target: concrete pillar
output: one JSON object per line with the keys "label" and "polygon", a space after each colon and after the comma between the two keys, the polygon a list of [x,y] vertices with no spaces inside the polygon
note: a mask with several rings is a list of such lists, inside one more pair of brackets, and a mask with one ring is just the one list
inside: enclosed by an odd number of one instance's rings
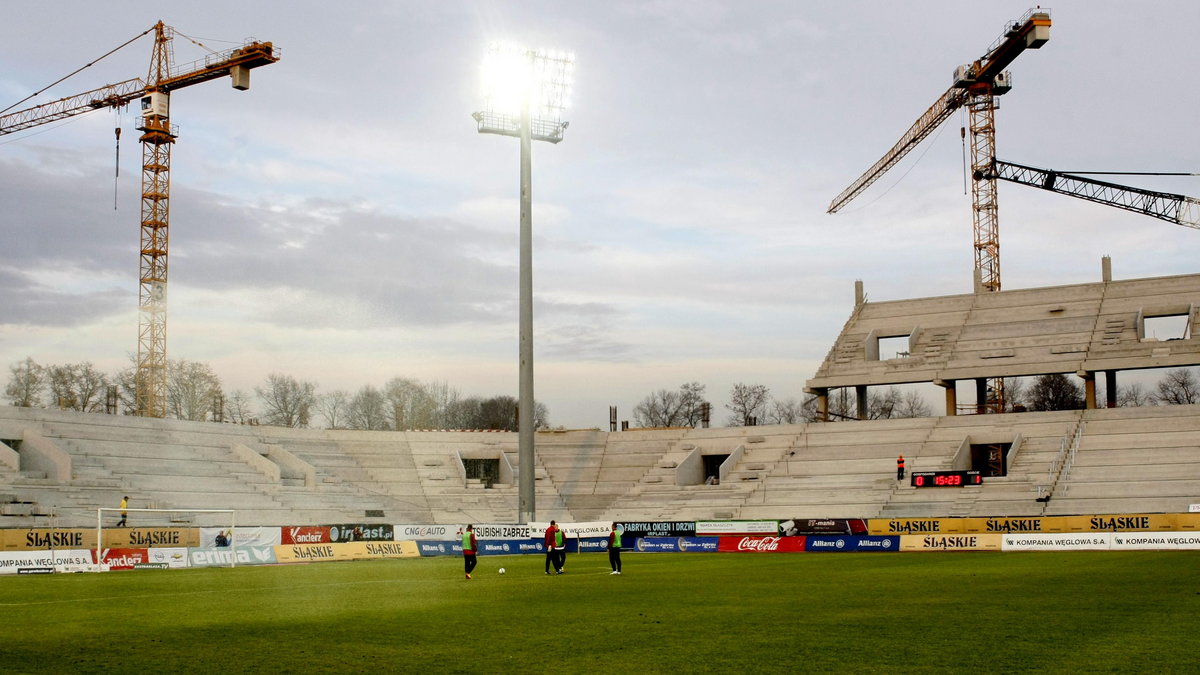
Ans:
{"label": "concrete pillar", "polygon": [[828,422],[829,418],[828,412],[829,408],[828,392],[828,388],[820,388],[812,390],[816,397],[817,413],[817,421]]}
{"label": "concrete pillar", "polygon": [[948,380],[935,379],[932,383],[945,389],[945,416],[955,416],[957,412],[956,387],[956,381],[952,380]]}
{"label": "concrete pillar", "polygon": [[859,420],[864,420],[868,419],[868,394],[866,385],[855,385],[856,396],[857,416]]}
{"label": "concrete pillar", "polygon": [[1106,393],[1106,408],[1113,408],[1117,407],[1117,381],[1116,379],[1117,371],[1113,370],[1105,371]]}
{"label": "concrete pillar", "polygon": [[1105,254],[1102,259],[1102,280],[1105,282],[1110,282],[1112,278],[1111,258]]}
{"label": "concrete pillar", "polygon": [[985,414],[987,403],[987,382],[986,378],[975,378],[976,400],[976,414]]}
{"label": "concrete pillar", "polygon": [[865,297],[863,281],[861,280],[856,280],[854,285],[855,289],[855,305],[856,307],[864,303]]}
{"label": "concrete pillar", "polygon": [[1085,408],[1091,410],[1096,408],[1095,372],[1083,371],[1076,373],[1084,380],[1085,400]]}

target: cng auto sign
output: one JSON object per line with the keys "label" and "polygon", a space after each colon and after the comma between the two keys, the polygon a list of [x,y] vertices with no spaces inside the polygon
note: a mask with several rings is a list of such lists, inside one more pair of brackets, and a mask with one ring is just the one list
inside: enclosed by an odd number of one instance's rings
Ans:
{"label": "cng auto sign", "polygon": [[718,552],[727,552],[772,553],[781,552],[805,552],[806,537],[802,536],[784,537],[771,536],[763,537],[746,536],[744,537],[720,537],[718,543]]}

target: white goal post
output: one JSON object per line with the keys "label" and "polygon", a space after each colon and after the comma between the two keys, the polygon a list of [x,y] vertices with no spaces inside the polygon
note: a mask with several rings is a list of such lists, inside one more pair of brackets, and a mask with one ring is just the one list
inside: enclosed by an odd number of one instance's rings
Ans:
{"label": "white goal post", "polygon": [[[106,529],[182,529],[219,528],[223,531],[228,530],[228,541],[222,548],[227,546],[231,553],[236,545],[236,509],[125,508],[115,507],[97,507],[95,560],[97,569],[103,564],[102,553],[105,549],[104,540],[106,514],[113,523]],[[138,523],[134,526],[116,524],[126,519],[113,520],[126,514],[138,514]],[[236,553],[230,556],[230,567],[236,567]]]}

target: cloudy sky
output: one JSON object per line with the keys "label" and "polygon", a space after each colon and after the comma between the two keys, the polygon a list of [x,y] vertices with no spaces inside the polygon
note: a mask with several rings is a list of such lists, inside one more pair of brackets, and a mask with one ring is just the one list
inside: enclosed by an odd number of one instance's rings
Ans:
{"label": "cloudy sky", "polygon": [[[592,3],[533,1],[253,2],[159,3],[68,2],[28,3],[0,27],[0,108],[16,102],[144,31],[160,19],[177,29],[175,61],[184,64],[205,54],[186,37],[221,51],[252,37],[272,41],[283,51],[280,63],[253,71],[251,91],[237,92],[223,79],[174,93],[171,120],[181,131],[172,155],[168,355],[211,364],[229,390],[251,390],[276,371],[349,392],[399,376],[447,382],[465,395],[517,394],[518,142],[477,132],[470,113],[480,107],[479,63],[490,39],[574,50],[578,74],[564,143],[535,143],[533,159],[536,392],[556,426],[607,428],[609,404],[626,420],[646,393],[696,380],[706,385],[719,424],[733,383],[764,383],[777,398],[799,397],[851,312],[854,280],[863,279],[870,301],[970,292],[972,239],[958,116],[837,216],[824,213],[831,199],[876,160],[948,86],[954,67],[977,58],[1030,5],[1020,2],[842,2],[665,0]],[[98,112],[0,138],[0,366],[30,357],[47,365],[86,361],[116,372],[136,350],[140,151],[132,110]],[[1013,91],[999,100],[997,144],[1001,159],[1062,170],[1199,171],[1195,40],[1200,2],[1061,0],[1053,5],[1051,42],[1013,62]],[[1111,254],[1116,278],[1193,273],[1200,232],[1030,188],[1000,185],[1003,285],[1008,289],[1098,281],[1101,256]],[[147,73],[151,44],[147,36],[34,99],[42,102]],[[1126,183],[1198,195],[1200,178],[1130,178]],[[120,178],[115,180],[114,127],[121,126]]]}

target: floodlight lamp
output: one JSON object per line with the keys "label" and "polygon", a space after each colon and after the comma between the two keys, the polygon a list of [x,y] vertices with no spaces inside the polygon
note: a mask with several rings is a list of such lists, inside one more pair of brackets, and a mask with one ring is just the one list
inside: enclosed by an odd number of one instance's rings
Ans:
{"label": "floodlight lamp", "polygon": [[492,42],[489,46],[483,62],[482,74],[484,107],[473,115],[479,125],[479,132],[516,136],[520,136],[523,119],[527,119],[531,138],[557,143],[562,140],[562,132],[574,68],[574,55],[566,52],[543,49],[532,50],[508,43]]}

